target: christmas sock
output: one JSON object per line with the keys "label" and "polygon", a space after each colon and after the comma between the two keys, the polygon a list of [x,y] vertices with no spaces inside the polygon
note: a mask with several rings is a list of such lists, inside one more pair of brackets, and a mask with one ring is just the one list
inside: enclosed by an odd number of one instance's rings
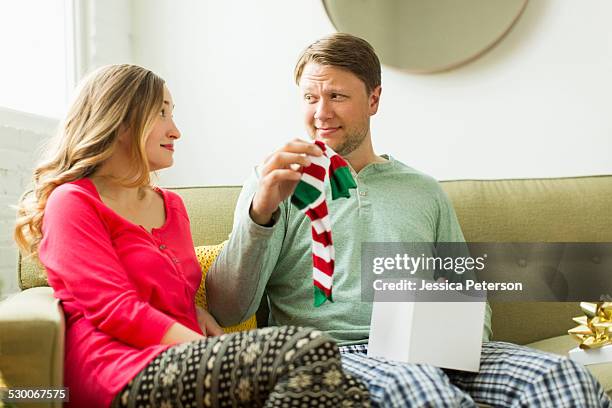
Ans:
{"label": "christmas sock", "polygon": [[329,177],[332,193],[332,200],[342,197],[349,198],[350,194],[349,189],[357,187],[345,160],[320,141],[313,142],[323,151],[323,155],[318,157],[310,156],[311,164],[303,169],[303,174],[291,198],[291,202],[311,219],[313,270],[314,296],[314,304],[316,308],[328,300],[332,301],[332,287],[335,257],[331,231],[331,224],[325,194],[325,178]]}

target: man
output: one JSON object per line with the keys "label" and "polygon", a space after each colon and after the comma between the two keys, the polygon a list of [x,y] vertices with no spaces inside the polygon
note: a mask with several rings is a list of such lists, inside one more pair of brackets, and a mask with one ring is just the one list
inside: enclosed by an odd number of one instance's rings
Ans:
{"label": "man", "polygon": [[288,202],[301,176],[300,168],[311,163],[310,157],[323,154],[316,145],[300,140],[293,140],[268,157],[245,184],[236,209],[233,232],[227,245],[207,276],[208,303],[213,313],[222,324],[235,324],[257,311],[265,289],[269,302],[272,324],[312,326],[325,331],[338,341],[342,352],[344,368],[367,383],[375,406],[475,406],[475,402],[499,406],[608,406],[609,401],[598,382],[583,368],[567,359],[507,343],[490,342],[490,308],[486,314],[480,372],[476,374],[441,369],[428,365],[395,363],[366,356],[372,304],[361,301],[360,260],[362,242],[463,242],[463,236],[451,204],[435,180],[387,156],[374,154],[370,130],[370,117],[377,112],[381,94],[380,63],[373,49],[366,41],[347,34],[334,34],[312,44],[302,53],[295,70],[295,79],[303,96],[305,125],[311,138],[323,142],[348,161],[357,186],[348,199],[328,200],[336,258],[333,282],[333,302],[313,307],[313,294],[310,220]]}

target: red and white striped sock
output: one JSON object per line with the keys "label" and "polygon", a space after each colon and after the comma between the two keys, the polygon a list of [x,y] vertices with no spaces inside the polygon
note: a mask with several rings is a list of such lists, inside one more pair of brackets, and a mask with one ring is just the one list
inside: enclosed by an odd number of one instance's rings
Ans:
{"label": "red and white striped sock", "polygon": [[314,296],[314,304],[317,308],[327,300],[333,301],[332,296],[332,288],[335,257],[331,231],[331,226],[325,193],[325,179],[329,176],[332,192],[332,199],[336,199],[341,197],[350,198],[349,189],[357,187],[345,160],[320,141],[313,142],[322,149],[323,155],[318,157],[310,156],[311,164],[303,169],[302,177],[291,198],[291,202],[311,219],[313,270]]}

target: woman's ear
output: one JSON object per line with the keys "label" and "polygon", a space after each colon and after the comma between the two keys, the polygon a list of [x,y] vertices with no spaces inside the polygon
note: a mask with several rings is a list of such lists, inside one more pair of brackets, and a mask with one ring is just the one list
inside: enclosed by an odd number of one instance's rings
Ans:
{"label": "woman's ear", "polygon": [[129,137],[130,139],[129,131],[129,127],[125,124],[121,124],[117,130],[117,141],[122,144],[126,144],[130,142]]}

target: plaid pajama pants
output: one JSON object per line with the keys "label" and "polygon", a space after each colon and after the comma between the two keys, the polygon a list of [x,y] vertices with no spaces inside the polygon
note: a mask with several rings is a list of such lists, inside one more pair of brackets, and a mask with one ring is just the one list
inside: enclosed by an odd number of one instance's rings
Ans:
{"label": "plaid pajama pants", "polygon": [[485,342],[483,346],[479,373],[472,373],[442,369],[428,365],[399,363],[380,358],[367,358],[367,344],[340,347],[344,371],[364,381],[369,389],[374,407],[475,407],[477,403],[498,407],[612,407],[612,403],[599,383],[586,368],[564,357],[539,351],[523,346],[502,342]]}

